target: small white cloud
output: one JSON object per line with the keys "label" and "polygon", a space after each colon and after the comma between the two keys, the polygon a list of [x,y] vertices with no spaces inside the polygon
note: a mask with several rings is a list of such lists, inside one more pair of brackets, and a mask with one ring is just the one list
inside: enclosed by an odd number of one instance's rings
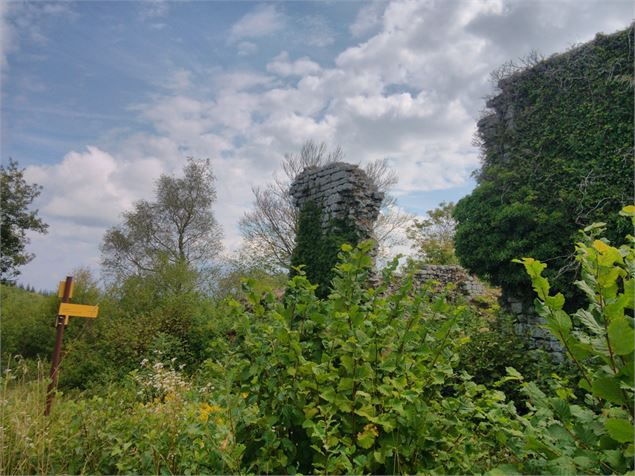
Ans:
{"label": "small white cloud", "polygon": [[334,31],[325,17],[321,15],[308,15],[299,19],[299,23],[302,31],[302,41],[308,45],[320,48],[328,46],[335,42],[335,33]]}
{"label": "small white cloud", "polygon": [[248,90],[257,86],[264,86],[272,84],[272,77],[264,74],[250,71],[232,71],[230,72],[224,72],[217,74],[214,78],[214,82],[217,87],[223,90],[238,91]]}
{"label": "small white cloud", "polygon": [[177,91],[181,91],[185,90],[189,88],[191,84],[191,71],[183,69],[178,69],[169,77],[165,84],[165,88]]}
{"label": "small white cloud", "polygon": [[10,2],[0,2],[0,68],[3,72],[4,77],[4,72],[8,66],[7,56],[12,50],[16,49],[16,33],[10,23],[8,17],[11,4]]}
{"label": "small white cloud", "polygon": [[312,61],[307,57],[303,57],[293,62],[289,60],[288,52],[284,51],[275,57],[273,61],[267,64],[267,71],[282,76],[305,76],[314,74],[320,71],[320,65]]}
{"label": "small white cloud", "polygon": [[248,56],[256,52],[258,49],[257,45],[255,43],[247,41],[242,41],[237,45],[238,55],[241,56]]}
{"label": "small white cloud", "polygon": [[373,2],[365,4],[359,10],[355,20],[350,26],[349,30],[354,37],[359,37],[372,31],[380,26],[381,22],[381,16],[385,7],[385,2],[373,1]]}
{"label": "small white cloud", "polygon": [[0,1],[0,67],[3,79],[9,68],[9,56],[19,51],[21,43],[28,42],[41,46],[47,45],[48,39],[46,33],[47,21],[61,18],[73,23],[79,16],[73,9],[70,2],[47,3],[41,2],[24,2]]}
{"label": "small white cloud", "polygon": [[165,0],[145,0],[139,3],[140,10],[139,11],[140,18],[143,20],[155,20],[159,18],[163,18],[167,16],[169,12],[169,3]]}
{"label": "small white cloud", "polygon": [[231,27],[229,38],[229,42],[235,42],[247,38],[257,38],[270,35],[284,28],[285,22],[283,14],[273,5],[259,5],[252,11],[246,14]]}

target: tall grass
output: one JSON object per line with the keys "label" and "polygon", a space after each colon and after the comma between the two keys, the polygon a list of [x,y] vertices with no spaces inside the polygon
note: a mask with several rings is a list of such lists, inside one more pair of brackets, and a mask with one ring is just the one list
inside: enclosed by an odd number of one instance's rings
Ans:
{"label": "tall grass", "polygon": [[42,361],[30,366],[24,360],[12,358],[6,362],[1,379],[0,475],[27,474],[115,474],[126,473],[149,474],[180,474],[221,473],[239,469],[225,450],[228,430],[218,423],[223,419],[212,418],[214,412],[223,412],[222,407],[206,389],[195,389],[179,372],[178,368],[171,369],[155,363],[147,365],[123,381],[91,394],[87,392],[56,396],[52,411],[48,417],[44,416],[45,403],[48,381],[48,364]]}
{"label": "tall grass", "polygon": [[55,423],[44,416],[46,392],[48,382],[45,362],[37,361],[34,369],[23,359],[10,357],[3,369],[1,380],[1,399],[0,404],[2,408],[0,422],[0,474],[47,474],[51,473],[50,449],[52,444],[60,444],[63,442],[53,442],[49,436],[52,427]]}

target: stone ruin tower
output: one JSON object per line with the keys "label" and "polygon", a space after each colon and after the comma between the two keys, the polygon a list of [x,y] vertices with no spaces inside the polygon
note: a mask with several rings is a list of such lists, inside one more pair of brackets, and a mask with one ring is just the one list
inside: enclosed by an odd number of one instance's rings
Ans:
{"label": "stone ruin tower", "polygon": [[383,192],[379,191],[364,171],[357,166],[342,162],[335,162],[319,167],[309,167],[303,170],[296,178],[290,188],[290,194],[293,198],[295,206],[300,210],[309,202],[313,202],[322,209],[322,231],[327,232],[327,228],[333,220],[343,220],[352,225],[358,230],[360,240],[371,238],[373,226],[378,216],[384,196]]}

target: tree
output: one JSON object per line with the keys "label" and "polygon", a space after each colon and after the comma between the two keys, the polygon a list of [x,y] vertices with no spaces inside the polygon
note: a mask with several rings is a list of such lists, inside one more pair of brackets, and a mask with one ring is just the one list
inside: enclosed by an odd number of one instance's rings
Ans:
{"label": "tree", "polygon": [[[274,180],[263,188],[254,188],[254,208],[243,216],[240,222],[240,227],[245,243],[245,254],[266,268],[277,270],[289,268],[295,246],[299,211],[295,207],[288,191],[290,185],[298,174],[308,167],[320,167],[327,164],[344,160],[344,152],[338,147],[329,151],[325,143],[318,144],[308,140],[303,145],[299,153],[285,155],[282,165],[282,176],[274,176]],[[386,248],[399,243],[400,239],[396,231],[404,228],[410,219],[409,215],[398,210],[395,205],[395,198],[385,193],[382,210],[374,228],[374,237],[380,247]],[[385,192],[397,183],[396,173],[389,167],[386,161],[378,160],[366,166],[365,171],[381,192]]]}
{"label": "tree", "polygon": [[0,243],[1,247],[0,264],[0,281],[4,283],[14,282],[16,277],[20,274],[18,267],[25,265],[33,259],[34,255],[25,251],[26,246],[29,242],[26,232],[30,230],[41,233],[46,233],[48,226],[38,216],[38,210],[28,210],[33,201],[41,193],[41,187],[36,184],[28,184],[24,178],[24,169],[20,169],[15,160],[10,159],[7,167],[0,165]]}
{"label": "tree", "polygon": [[162,175],[156,183],[156,201],[150,202],[143,200],[136,203],[133,210],[123,213],[123,223],[108,230],[105,234],[101,248],[102,254],[102,263],[107,272],[111,274],[127,276],[134,274],[141,275],[154,272],[168,263],[191,266],[201,271],[210,271],[214,259],[221,250],[221,231],[211,209],[216,197],[214,185],[215,178],[212,173],[209,160],[195,160],[190,158],[184,168],[184,178],[178,178]]}
{"label": "tree", "polygon": [[504,294],[531,301],[529,279],[512,263],[512,259],[531,256],[549,263],[547,275],[557,290],[563,292],[572,307],[581,302],[581,293],[571,284],[579,278],[575,254],[568,251],[568,244],[575,239],[579,228],[601,219],[608,224],[609,239],[617,239],[630,229],[628,223],[618,216],[618,210],[633,199],[633,27],[608,36],[598,35],[594,41],[543,61],[500,77],[499,94],[488,101],[489,112],[478,122],[478,138],[481,144],[483,164],[476,177],[477,185],[472,193],[457,203],[455,214],[457,220],[456,251],[462,264],[480,276],[503,288]]}
{"label": "tree", "polygon": [[454,242],[454,238],[456,223],[453,217],[455,206],[454,202],[441,202],[437,208],[427,212],[428,218],[423,220],[415,220],[413,225],[407,229],[407,237],[412,241],[412,247],[415,251],[419,260],[424,263],[431,264],[458,264],[458,260],[455,254]]}

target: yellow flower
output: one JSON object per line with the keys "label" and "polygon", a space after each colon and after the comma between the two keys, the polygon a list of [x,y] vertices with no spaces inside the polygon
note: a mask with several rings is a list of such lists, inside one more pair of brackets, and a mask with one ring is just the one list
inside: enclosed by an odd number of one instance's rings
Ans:
{"label": "yellow flower", "polygon": [[200,407],[199,412],[199,420],[200,420],[204,423],[208,422],[209,414],[212,413],[217,413],[221,411],[223,409],[217,405],[211,405],[207,403],[203,403]]}
{"label": "yellow flower", "polygon": [[177,397],[175,392],[171,392],[167,393],[164,399],[165,402],[168,402],[176,400]]}

